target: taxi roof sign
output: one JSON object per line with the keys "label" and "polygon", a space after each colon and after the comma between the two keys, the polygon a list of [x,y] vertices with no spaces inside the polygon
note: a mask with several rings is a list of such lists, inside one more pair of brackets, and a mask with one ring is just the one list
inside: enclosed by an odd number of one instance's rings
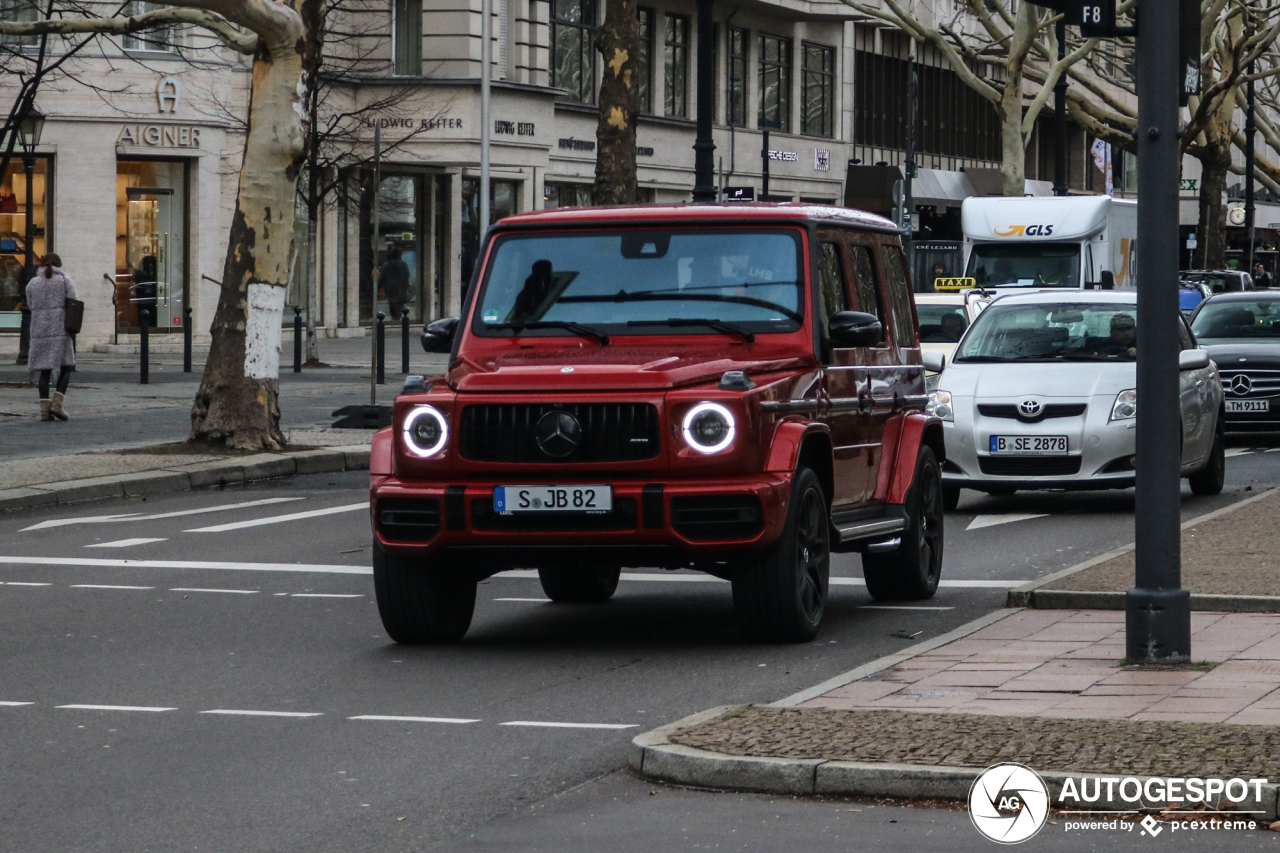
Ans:
{"label": "taxi roof sign", "polygon": [[973,289],[977,287],[977,282],[975,278],[971,277],[943,277],[934,279],[934,289],[938,292],[955,292],[967,289]]}

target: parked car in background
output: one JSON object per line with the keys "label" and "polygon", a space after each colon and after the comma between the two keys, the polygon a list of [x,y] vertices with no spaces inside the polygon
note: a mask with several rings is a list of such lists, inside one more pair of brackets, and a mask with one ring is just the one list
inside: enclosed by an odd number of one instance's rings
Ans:
{"label": "parked car in background", "polygon": [[1191,321],[1191,327],[1201,345],[1206,348],[1217,365],[1225,397],[1226,426],[1229,431],[1280,431],[1280,293],[1268,290],[1215,295],[1201,304]]}
{"label": "parked car in background", "polygon": [[[997,297],[971,325],[931,396],[929,411],[943,420],[947,454],[943,468],[944,500],[954,508],[964,487],[1006,496],[1019,489],[1124,489],[1134,484],[1136,408],[1137,303],[1135,292],[1040,292]],[[1216,494],[1222,489],[1225,466],[1221,384],[1207,352],[1198,348],[1185,321],[1179,318],[1181,389],[1184,445],[1181,469],[1196,494]]]}
{"label": "parked car in background", "polygon": [[1179,273],[1180,282],[1201,285],[1207,289],[1210,295],[1223,293],[1255,290],[1255,284],[1250,274],[1246,271],[1234,270],[1186,270]]}
{"label": "parked car in background", "polygon": [[1210,297],[1212,293],[1208,286],[1202,282],[1187,280],[1181,280],[1179,286],[1179,307],[1184,317],[1190,320],[1195,311],[1204,300]]}

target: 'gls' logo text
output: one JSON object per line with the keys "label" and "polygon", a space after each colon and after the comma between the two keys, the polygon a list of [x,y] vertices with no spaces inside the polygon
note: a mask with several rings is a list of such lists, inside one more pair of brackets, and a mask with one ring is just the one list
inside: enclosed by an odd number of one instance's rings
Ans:
{"label": "'gls' logo text", "polygon": [[1053,225],[1011,225],[1004,229],[997,228],[993,230],[997,236],[1006,237],[1023,236],[1032,237],[1041,236],[1046,237],[1052,235],[1054,227]]}

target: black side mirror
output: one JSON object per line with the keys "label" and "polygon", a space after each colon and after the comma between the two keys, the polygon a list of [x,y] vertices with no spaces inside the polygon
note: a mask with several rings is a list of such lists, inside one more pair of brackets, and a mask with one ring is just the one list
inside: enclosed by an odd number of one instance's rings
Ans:
{"label": "black side mirror", "polygon": [[452,317],[439,319],[428,324],[424,329],[421,336],[421,340],[424,351],[431,353],[451,353],[460,318]]}
{"label": "black side mirror", "polygon": [[828,335],[833,345],[840,347],[862,347],[879,345],[883,339],[883,326],[876,316],[868,313],[853,311],[840,311],[831,317],[828,324]]}
{"label": "black side mirror", "polygon": [[1113,272],[1109,270],[1103,270],[1101,273],[1101,290],[1111,290],[1115,288],[1115,280]]}

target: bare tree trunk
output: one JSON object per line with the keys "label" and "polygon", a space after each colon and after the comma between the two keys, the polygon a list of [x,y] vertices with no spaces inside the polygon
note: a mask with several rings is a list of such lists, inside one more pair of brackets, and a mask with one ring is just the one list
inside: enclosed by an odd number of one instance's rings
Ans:
{"label": "bare tree trunk", "polygon": [[1025,176],[1026,138],[1023,133],[1023,112],[1025,69],[1028,54],[1035,39],[1038,13],[1035,5],[1023,2],[1018,9],[1010,42],[1006,77],[1000,99],[996,106],[1001,125],[1002,191],[1005,196],[1021,197],[1026,193]]}
{"label": "bare tree trunk", "polygon": [[319,181],[320,177],[316,154],[318,108],[314,85],[309,97],[309,125],[308,144],[311,150],[307,160],[308,175],[307,188],[308,236],[306,265],[305,269],[306,277],[307,314],[306,331],[306,364],[311,365],[320,365],[316,325],[319,308],[318,303],[317,259],[318,253],[318,219],[322,211]]}
{"label": "bare tree trunk", "polygon": [[599,100],[600,107],[597,131],[597,156],[594,198],[595,204],[633,204],[636,200],[636,132],[635,121],[638,110],[638,74],[639,27],[635,3],[631,0],[606,0],[606,14],[604,23],[597,32],[597,46],[603,56],[605,65]]}
{"label": "bare tree trunk", "polygon": [[1199,159],[1202,166],[1202,173],[1199,194],[1199,221],[1197,227],[1197,244],[1193,254],[1193,263],[1198,269],[1223,269],[1226,265],[1226,224],[1225,207],[1222,202],[1226,187],[1228,174],[1231,164],[1231,149],[1230,136],[1219,140],[1218,134],[1207,128],[1208,144],[1203,146]]}

